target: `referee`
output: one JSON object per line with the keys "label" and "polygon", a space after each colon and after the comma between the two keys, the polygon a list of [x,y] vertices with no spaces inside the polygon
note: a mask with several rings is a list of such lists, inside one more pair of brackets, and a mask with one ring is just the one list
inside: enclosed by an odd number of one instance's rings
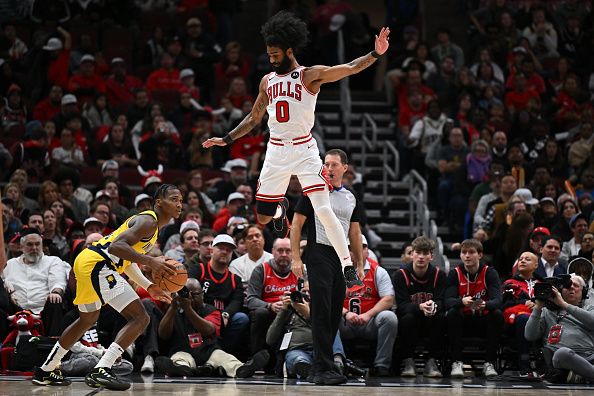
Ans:
{"label": "referee", "polygon": [[[302,196],[296,206],[290,233],[293,261],[292,270],[300,278],[305,273],[300,251],[301,233],[305,224],[308,238],[307,246],[304,252],[308,275],[311,299],[310,307],[313,341],[314,363],[312,368],[313,380],[318,385],[332,385],[347,382],[346,377],[334,370],[332,345],[337,333],[341,317],[346,288],[341,263],[325,232],[322,224],[315,213],[308,196]],[[333,149],[326,152],[324,163],[328,177],[334,189],[330,194],[330,204],[350,242],[354,265],[359,271],[362,261],[362,251],[360,221],[361,209],[356,198],[352,192],[342,186],[342,178],[348,167],[348,159],[345,151]]]}

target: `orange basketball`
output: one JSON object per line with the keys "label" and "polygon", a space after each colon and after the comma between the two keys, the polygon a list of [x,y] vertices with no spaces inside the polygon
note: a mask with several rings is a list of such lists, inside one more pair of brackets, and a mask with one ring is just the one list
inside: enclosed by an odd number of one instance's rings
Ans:
{"label": "orange basketball", "polygon": [[164,291],[172,293],[180,290],[184,287],[188,277],[188,274],[185,266],[181,263],[171,258],[167,260],[174,264],[176,269],[176,274],[165,277],[159,279],[155,279],[155,282],[159,288],[160,288]]}

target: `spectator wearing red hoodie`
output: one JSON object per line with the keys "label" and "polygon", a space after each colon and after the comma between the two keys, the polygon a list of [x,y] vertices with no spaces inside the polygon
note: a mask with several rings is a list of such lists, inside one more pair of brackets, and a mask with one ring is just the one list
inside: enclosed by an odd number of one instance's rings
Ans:
{"label": "spectator wearing red hoodie", "polygon": [[200,95],[199,88],[195,84],[195,72],[191,69],[187,68],[180,71],[180,81],[182,85],[180,89],[180,93],[189,93],[192,99],[196,101],[200,101]]}
{"label": "spectator wearing red hoodie", "polygon": [[179,90],[182,86],[179,70],[173,67],[173,59],[171,55],[167,53],[163,53],[161,56],[161,68],[158,69],[150,74],[147,80],[146,87],[149,92],[152,92],[158,90]]}
{"label": "spectator wearing red hoodie", "polygon": [[58,26],[57,31],[64,37],[64,42],[58,38],[53,37],[49,39],[46,45],[41,48],[50,53],[50,61],[47,73],[47,79],[50,84],[58,85],[64,89],[68,89],[69,77],[69,64],[72,41],[70,34],[64,29]]}
{"label": "spectator wearing red hoodie", "polygon": [[61,87],[57,85],[51,87],[48,97],[39,102],[34,108],[33,113],[33,118],[43,123],[44,123],[52,119],[55,115],[59,113],[61,109],[61,100],[63,95],[63,91]]}
{"label": "spectator wearing red hoodie", "polygon": [[113,109],[125,109],[134,102],[134,94],[136,89],[143,87],[143,82],[137,77],[127,74],[125,61],[121,57],[112,58],[111,65],[111,74],[105,82],[108,102]]}
{"label": "spectator wearing red hoodie", "polygon": [[522,110],[526,109],[531,98],[533,98],[540,101],[540,97],[537,91],[526,88],[526,77],[523,72],[516,72],[514,79],[514,89],[508,92],[505,97],[505,105],[506,107],[512,115]]}
{"label": "spectator wearing red hoodie", "polygon": [[68,86],[68,90],[74,93],[82,103],[91,102],[94,97],[99,93],[106,93],[106,86],[103,80],[95,71],[96,62],[94,55],[87,54],[82,56],[79,71],[70,78]]}
{"label": "spectator wearing red hoodie", "polygon": [[16,125],[24,126],[27,120],[27,109],[24,102],[21,88],[17,85],[13,83],[8,89],[6,96],[2,117],[2,126],[6,129]]}
{"label": "spectator wearing red hoodie", "polygon": [[226,206],[219,211],[215,218],[212,228],[216,233],[223,232],[225,231],[228,222],[231,217],[238,216],[240,209],[244,207],[246,202],[245,198],[243,194],[239,192],[232,192],[228,197],[226,202]]}

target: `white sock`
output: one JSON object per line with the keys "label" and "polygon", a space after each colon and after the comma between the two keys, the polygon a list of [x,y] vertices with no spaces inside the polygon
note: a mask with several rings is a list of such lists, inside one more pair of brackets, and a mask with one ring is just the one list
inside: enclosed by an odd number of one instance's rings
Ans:
{"label": "white sock", "polygon": [[314,210],[324,227],[327,237],[334,248],[341,262],[342,267],[353,265],[348,247],[348,243],[342,226],[336,215],[332,210],[329,199],[329,195],[327,191],[322,192],[315,192],[308,195],[312,204]]}
{"label": "white sock", "polygon": [[56,369],[56,368],[60,363],[63,357],[67,354],[69,350],[65,349],[57,342],[56,342],[49,355],[45,362],[40,367],[43,371],[50,372]]}
{"label": "white sock", "polygon": [[102,367],[106,367],[110,368],[114,365],[116,360],[123,354],[124,350],[117,343],[113,342],[106,351],[99,361],[95,367],[97,368]]}

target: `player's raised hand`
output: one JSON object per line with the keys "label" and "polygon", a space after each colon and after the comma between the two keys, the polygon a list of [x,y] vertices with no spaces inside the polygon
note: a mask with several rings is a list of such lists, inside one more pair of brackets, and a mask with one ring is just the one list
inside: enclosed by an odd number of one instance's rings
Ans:
{"label": "player's raised hand", "polygon": [[212,137],[214,138],[210,138],[201,144],[205,148],[209,148],[213,146],[224,146],[228,145],[222,140],[224,139],[217,137]]}
{"label": "player's raised hand", "polygon": [[375,36],[375,51],[376,51],[378,55],[383,55],[387,50],[389,46],[389,37],[390,29],[387,27],[383,27],[378,35]]}

